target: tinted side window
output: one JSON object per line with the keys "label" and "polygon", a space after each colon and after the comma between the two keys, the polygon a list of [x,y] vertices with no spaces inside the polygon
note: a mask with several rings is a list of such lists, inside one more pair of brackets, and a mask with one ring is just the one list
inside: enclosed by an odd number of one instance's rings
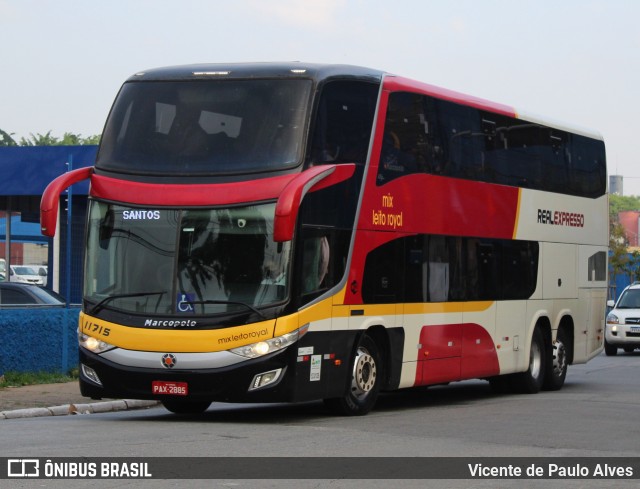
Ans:
{"label": "tinted side window", "polygon": [[467,300],[509,300],[528,299],[536,290],[539,247],[537,242],[471,238],[430,235],[419,235],[395,240],[372,251],[367,257],[363,282],[363,298],[366,303],[417,302],[451,302]]}
{"label": "tinted side window", "polygon": [[295,279],[302,297],[301,304],[308,302],[340,282],[344,274],[354,222],[364,167],[359,165],[351,178],[338,184],[306,194],[300,206],[298,236],[296,251],[297,268],[303,272]]}
{"label": "tinted side window", "polygon": [[308,164],[312,165],[327,163],[365,163],[371,136],[379,86],[371,83],[348,81],[333,81],[327,83],[322,89],[322,93],[316,111]]}
{"label": "tinted side window", "polygon": [[390,242],[372,251],[367,258],[365,268],[362,287],[362,295],[365,303],[387,303],[404,302],[405,293],[402,279],[404,264],[404,252],[405,244],[403,239],[398,239]]}
{"label": "tinted side window", "polygon": [[390,94],[378,171],[377,182],[380,185],[406,174],[423,172],[473,180],[594,198],[604,194],[606,190],[606,166],[603,142],[598,140],[533,123],[418,94],[398,92]]}
{"label": "tinted side window", "polygon": [[23,292],[18,290],[10,289],[3,289],[0,293],[1,304],[6,305],[13,305],[34,304],[36,303],[35,299]]}
{"label": "tinted side window", "polygon": [[351,233],[345,230],[310,227],[306,226],[302,230],[299,248],[299,257],[302,272],[298,278],[302,297],[302,303],[305,303],[320,295],[338,283],[344,275]]}

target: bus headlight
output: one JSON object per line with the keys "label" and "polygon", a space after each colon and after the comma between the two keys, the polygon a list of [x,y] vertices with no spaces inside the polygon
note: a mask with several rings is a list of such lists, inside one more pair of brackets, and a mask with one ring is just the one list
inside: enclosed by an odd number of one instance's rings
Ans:
{"label": "bus headlight", "polygon": [[87,335],[81,332],[78,332],[78,341],[80,346],[94,353],[101,353],[111,349],[115,348],[115,346],[93,337]]}
{"label": "bus headlight", "polygon": [[281,336],[251,344],[229,350],[232,353],[249,358],[255,358],[284,349],[299,340],[308,330],[308,324],[294,331]]}

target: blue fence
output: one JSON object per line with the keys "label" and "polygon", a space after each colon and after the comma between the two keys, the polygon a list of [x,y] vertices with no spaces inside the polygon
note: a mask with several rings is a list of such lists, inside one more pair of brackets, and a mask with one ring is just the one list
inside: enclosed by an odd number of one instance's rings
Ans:
{"label": "blue fence", "polygon": [[79,308],[42,308],[0,309],[1,322],[0,329],[0,374],[8,371],[27,372],[45,371],[50,372],[66,372],[78,366],[78,354],[77,333]]}
{"label": "blue fence", "polygon": [[[82,293],[82,277],[83,243],[88,183],[83,182],[73,186],[73,200],[68,192],[61,197],[61,209],[68,209],[61,216],[59,230],[60,244],[54,249],[53,240],[41,236],[38,221],[38,213],[40,198],[45,188],[53,179],[71,169],[94,165],[98,146],[43,146],[37,147],[0,147],[0,166],[2,173],[0,180],[0,210],[11,216],[11,232],[14,242],[42,242],[48,245],[48,264],[54,263],[54,252],[59,258],[59,276],[58,289],[70,304],[80,304]],[[8,371],[29,372],[37,371],[66,372],[78,365],[77,331],[79,308],[12,308],[0,307],[0,375]],[[6,241],[7,219],[0,219],[0,242]]]}

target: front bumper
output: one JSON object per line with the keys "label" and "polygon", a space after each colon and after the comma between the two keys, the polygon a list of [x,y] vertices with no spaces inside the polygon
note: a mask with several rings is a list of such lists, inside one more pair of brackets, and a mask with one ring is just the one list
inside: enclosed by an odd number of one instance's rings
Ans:
{"label": "front bumper", "polygon": [[[109,398],[121,398],[151,400],[171,400],[245,402],[297,402],[341,396],[349,380],[349,359],[356,335],[351,331],[327,333],[308,333],[297,343],[281,351],[255,359],[246,359],[238,363],[221,365],[210,368],[177,368],[177,365],[186,365],[180,353],[175,353],[176,368],[164,368],[158,360],[156,368],[150,368],[145,356],[140,356],[140,363],[126,365],[110,360],[103,354],[96,354],[80,347],[80,388],[83,395],[94,399]],[[158,382],[187,384],[188,396],[153,394],[153,383]],[[256,376],[279,369],[279,376],[275,382],[253,390]],[[86,373],[89,369],[95,373],[95,377]],[[123,355],[110,357],[121,359]]]}
{"label": "front bumper", "polygon": [[635,325],[625,324],[606,324],[605,333],[605,338],[607,343],[620,347],[640,347],[640,325],[634,324]]}

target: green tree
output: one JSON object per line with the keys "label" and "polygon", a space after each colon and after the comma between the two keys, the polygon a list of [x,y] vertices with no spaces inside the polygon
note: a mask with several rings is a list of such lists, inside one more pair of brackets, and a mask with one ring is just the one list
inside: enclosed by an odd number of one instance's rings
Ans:
{"label": "green tree", "polygon": [[32,132],[28,138],[21,138],[19,145],[22,146],[48,146],[71,145],[93,145],[98,144],[101,135],[95,135],[87,137],[83,137],[82,135],[68,132],[65,132],[62,138],[51,135],[51,130],[44,134],[38,133],[34,135]]}
{"label": "green tree", "polygon": [[95,135],[84,137],[80,134],[65,132],[61,138],[52,135],[50,130],[46,134],[39,133],[35,134],[31,133],[28,138],[21,138],[18,144],[13,137],[13,133],[8,133],[0,129],[0,147],[5,146],[47,146],[70,145],[98,145],[101,135]]}
{"label": "green tree", "polygon": [[20,146],[53,146],[58,144],[58,138],[51,136],[51,131],[49,131],[45,134],[37,133],[39,134],[35,135],[31,132],[29,138],[21,138],[20,142]]}
{"label": "green tree", "polygon": [[610,252],[609,256],[610,278],[609,284],[616,284],[616,277],[620,274],[624,274],[629,273],[628,270],[630,262],[630,258],[627,249],[628,244],[626,238],[623,226],[615,220],[612,219],[610,223],[610,235],[609,248]]}
{"label": "green tree", "polygon": [[10,134],[0,129],[0,147],[14,146],[18,145],[12,137],[13,133]]}
{"label": "green tree", "polygon": [[626,270],[630,279],[631,283],[635,282],[640,281],[640,252],[635,250],[630,253],[629,258],[627,265]]}
{"label": "green tree", "polygon": [[617,221],[618,217],[618,213],[622,211],[635,210],[640,210],[640,197],[636,196],[623,196],[612,194],[609,197],[609,210],[611,219]]}

